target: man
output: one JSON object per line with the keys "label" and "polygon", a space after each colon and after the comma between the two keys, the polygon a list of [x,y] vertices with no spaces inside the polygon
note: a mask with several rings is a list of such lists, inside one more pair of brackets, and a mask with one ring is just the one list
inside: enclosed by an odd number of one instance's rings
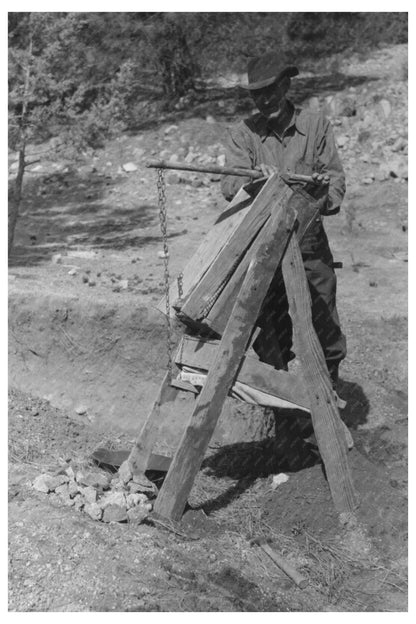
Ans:
{"label": "man", "polygon": [[[299,73],[296,67],[285,64],[278,55],[271,53],[251,60],[248,64],[248,89],[259,112],[241,122],[230,132],[227,153],[227,165],[233,167],[256,168],[268,176],[277,171],[312,175],[318,184],[327,185],[327,190],[320,202],[322,215],[338,214],[345,191],[345,177],[337,152],[331,127],[322,114],[306,110],[297,109],[286,97],[292,78]],[[339,364],[346,355],[346,341],[341,331],[336,305],[336,278],[333,268],[333,259],[320,216],[308,231],[301,244],[301,250],[311,294],[313,323],[323,349],[329,373],[335,390],[337,385]],[[258,322],[261,330],[253,345],[261,360],[277,365],[273,351],[278,342],[278,350],[286,363],[291,359],[291,323],[287,311],[287,301],[280,270],[278,271],[271,286]],[[242,185],[250,182],[249,178],[226,176],[222,182],[222,192],[227,200],[231,200]]]}

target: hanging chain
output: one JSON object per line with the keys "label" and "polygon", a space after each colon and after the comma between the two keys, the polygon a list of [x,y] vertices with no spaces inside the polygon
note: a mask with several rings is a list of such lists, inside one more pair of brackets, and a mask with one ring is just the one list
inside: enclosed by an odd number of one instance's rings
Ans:
{"label": "hanging chain", "polygon": [[170,313],[170,302],[169,293],[170,287],[169,264],[169,255],[167,229],[166,189],[163,169],[158,169],[157,172],[158,177],[157,179],[158,201],[160,224],[162,235],[163,244],[164,278],[165,294],[166,312],[167,340],[166,344],[168,361],[167,366],[169,378],[171,382],[173,373],[172,342],[172,329]]}

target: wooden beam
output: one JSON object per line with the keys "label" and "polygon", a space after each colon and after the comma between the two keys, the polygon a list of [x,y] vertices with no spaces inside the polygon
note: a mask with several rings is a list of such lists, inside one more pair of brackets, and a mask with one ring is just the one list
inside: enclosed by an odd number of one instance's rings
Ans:
{"label": "wooden beam", "polygon": [[[241,366],[238,372],[236,380],[258,390],[293,403],[294,407],[309,410],[309,401],[302,375],[287,372],[283,370],[278,370],[252,356],[245,356],[242,360]],[[192,337],[184,336],[179,347],[176,359],[177,364],[198,368],[204,371],[212,370],[220,342],[211,340],[207,341]]]}
{"label": "wooden beam", "polygon": [[354,512],[358,503],[347,459],[347,442],[345,432],[340,418],[321,346],[312,324],[311,301],[307,280],[297,239],[292,237],[282,263],[282,268],[289,304],[289,312],[292,319],[294,338],[294,349],[301,362],[303,375],[309,399],[309,403],[313,426],[319,448],[324,464],[334,504],[338,512]]}
{"label": "wooden beam", "polygon": [[[170,385],[170,374],[166,373],[161,385],[156,399],[144,423],[128,458],[129,466],[133,474],[142,475],[151,468],[151,458],[159,438],[169,440],[169,431],[174,431],[176,420],[178,428],[183,428],[184,414],[191,415],[195,405],[195,395]],[[169,448],[163,449],[158,448],[159,454],[169,456],[173,456],[177,446],[178,438]],[[175,366],[174,374],[179,374],[179,369]],[[165,424],[168,430],[162,433]]]}
{"label": "wooden beam", "polygon": [[[254,241],[250,246],[216,300],[204,321],[204,325],[213,330],[219,335],[222,335],[236,297],[241,287],[250,260],[256,252],[259,244],[261,244],[261,238],[269,225],[267,220]],[[294,191],[290,197],[290,206],[296,211],[297,215],[298,227],[296,233],[299,243],[305,235],[306,230],[317,217],[319,213],[317,209],[317,205],[313,197],[306,192],[302,187],[296,185],[290,188]]]}
{"label": "wooden beam", "polygon": [[[282,201],[288,198],[292,193],[291,189],[278,174],[273,174],[266,182],[254,200],[250,208],[233,233],[212,262],[207,270],[185,300],[181,308],[182,312],[188,317],[197,321],[208,315],[206,310],[230,277],[245,254],[247,249],[271,213],[271,208],[277,200]],[[253,255],[249,254],[246,263],[246,268]]]}
{"label": "wooden beam", "polygon": [[280,263],[295,223],[295,213],[286,209],[286,201],[280,201],[273,208],[274,213],[267,238],[254,259],[250,263],[245,279],[220,343],[216,357],[180,443],[155,504],[154,510],[161,515],[177,521],[183,512],[196,475],[200,467],[225,401],[235,379],[243,356],[248,344],[262,303],[277,267]]}

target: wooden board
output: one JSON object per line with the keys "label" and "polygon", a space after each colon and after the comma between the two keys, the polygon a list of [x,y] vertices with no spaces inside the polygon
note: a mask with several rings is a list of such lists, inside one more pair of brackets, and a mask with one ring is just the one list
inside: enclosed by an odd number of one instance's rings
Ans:
{"label": "wooden board", "polygon": [[[196,285],[185,299],[181,309],[184,314],[195,321],[199,321],[207,315],[206,309],[215,298],[220,290],[234,272],[239,263],[246,254],[247,249],[270,215],[273,205],[278,201],[285,201],[293,192],[277,173],[270,176],[254,200],[249,210],[239,224]],[[246,258],[246,266],[248,266],[252,253]]]}
{"label": "wooden board", "polygon": [[[260,361],[254,357],[245,355],[242,360],[241,366],[237,374],[236,380],[253,388],[293,403],[294,408],[298,407],[309,410],[309,401],[302,375],[290,373],[282,370],[277,370],[273,367]],[[204,371],[211,370],[216,357],[220,341],[205,341],[194,337],[184,336],[182,340],[175,360],[177,364],[198,368]]]}
{"label": "wooden board", "polygon": [[[183,297],[186,297],[200,280],[231,236],[251,207],[252,199],[242,187],[234,198],[221,213],[216,221],[205,236],[198,248],[184,268],[182,272],[182,279]],[[178,290],[176,279],[171,285],[169,291],[169,298],[171,305],[178,299]],[[157,307],[161,312],[166,313],[166,299],[164,296]],[[171,306],[171,315],[175,316],[175,311]]]}
{"label": "wooden board", "polygon": [[[180,438],[180,434],[170,444],[166,444],[162,448],[158,440],[169,440],[171,431],[175,429],[175,420],[179,431],[184,428],[182,424],[186,419],[186,415],[190,416],[194,408],[195,402],[195,395],[170,385],[170,376],[166,373],[155,401],[145,421],[128,458],[130,468],[133,474],[142,475],[152,467],[151,458],[155,453],[167,457],[172,457],[176,449]],[[179,370],[175,365],[174,375],[178,374]],[[168,430],[163,432],[164,427]]]}
{"label": "wooden board", "polygon": [[277,267],[280,263],[293,229],[296,215],[286,209],[286,202],[280,202],[274,209],[274,213],[269,232],[269,237],[265,240],[256,257],[250,263],[245,279],[220,343],[212,368],[197,400],[196,405],[182,438],[154,507],[156,513],[176,521],[181,517],[196,475],[200,467],[224,404],[226,398],[233,384],[252,333],[261,305]]}
{"label": "wooden board", "polygon": [[[249,263],[256,251],[267,229],[269,220],[264,225],[240,262],[204,320],[204,325],[216,332],[218,335],[222,335],[236,297],[241,287]],[[299,242],[301,241],[308,226],[317,218],[316,201],[297,184],[292,188],[293,192],[290,197],[290,205],[297,213],[298,228],[296,234]]]}
{"label": "wooden board", "polygon": [[340,418],[321,346],[312,324],[311,300],[300,249],[296,237],[292,237],[282,264],[282,268],[289,304],[289,310],[292,320],[294,336],[294,349],[301,362],[303,375],[307,390],[312,421],[321,456],[325,465],[326,473],[334,504],[338,512],[353,512],[358,504],[348,463],[346,435]]}

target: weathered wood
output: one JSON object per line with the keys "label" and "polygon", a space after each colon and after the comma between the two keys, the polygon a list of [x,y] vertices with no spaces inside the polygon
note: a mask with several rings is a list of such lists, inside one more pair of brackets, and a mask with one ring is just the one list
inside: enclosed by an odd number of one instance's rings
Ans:
{"label": "weathered wood", "polygon": [[[160,389],[156,399],[144,423],[128,458],[129,465],[133,474],[139,474],[144,475],[145,471],[150,469],[151,465],[151,457],[159,437],[164,438],[169,436],[160,435],[165,423],[169,421],[169,429],[173,428],[176,419],[179,428],[184,419],[184,411],[186,419],[186,413],[191,414],[195,404],[195,399],[193,394],[177,388],[170,385],[170,376],[167,372],[160,387]],[[166,450],[166,456],[172,456],[176,449],[176,443]],[[180,370],[175,370],[176,374]]]}
{"label": "weathered wood", "polygon": [[[249,210],[233,233],[197,284],[183,302],[181,310],[186,316],[196,321],[204,318],[207,314],[207,307],[235,270],[238,264],[244,256],[247,249],[270,215],[272,206],[278,201],[285,201],[292,193],[290,188],[278,174],[273,174],[266,182],[254,200]],[[247,267],[252,253],[245,263]]]}
{"label": "weathered wood", "polygon": [[[226,206],[193,255],[182,271],[182,289],[184,298],[189,294],[202,277],[223,247],[227,242],[246,214],[251,208],[252,198],[241,188],[230,204]],[[169,297],[171,305],[178,299],[178,288],[176,279],[171,285],[169,289]],[[164,296],[157,307],[161,312],[166,313],[166,299]],[[175,311],[171,306],[171,316],[175,316]]]}
{"label": "weathered wood", "polygon": [[155,504],[155,511],[163,516],[176,520],[180,518],[184,509],[197,472],[199,470],[225,401],[235,378],[250,337],[263,300],[266,294],[275,271],[281,260],[294,227],[295,215],[292,211],[287,211],[286,202],[281,201],[275,207],[268,238],[264,242],[257,255],[250,263],[245,279],[220,343],[216,357],[180,443]]}
{"label": "weathered wood", "polygon": [[[292,403],[294,406],[309,410],[309,401],[302,375],[274,369],[276,368],[260,361],[256,357],[246,355],[242,360],[241,366],[237,374],[236,380],[258,390]],[[220,342],[211,340],[207,341],[192,337],[184,336],[182,340],[175,360],[177,364],[198,368],[204,371],[208,371],[212,369],[216,357]]]}
{"label": "weathered wood", "polygon": [[[259,232],[256,238],[241,259],[238,265],[216,300],[204,321],[205,325],[220,335],[222,335],[231,311],[232,306],[240,289],[251,258],[255,253],[268,227],[268,221],[266,221],[263,227]],[[320,215],[314,198],[298,185],[296,187],[292,187],[293,192],[290,198],[290,206],[296,211],[297,215],[298,227],[296,233],[299,242],[301,242],[310,224]]]}
{"label": "weathered wood", "polygon": [[311,302],[309,290],[300,250],[296,238],[292,236],[282,263],[282,268],[289,304],[289,312],[292,319],[294,338],[294,349],[301,362],[303,375],[309,399],[309,404],[315,435],[324,464],[334,504],[338,512],[353,512],[358,505],[347,458],[347,441],[335,401],[322,349],[312,324]]}

